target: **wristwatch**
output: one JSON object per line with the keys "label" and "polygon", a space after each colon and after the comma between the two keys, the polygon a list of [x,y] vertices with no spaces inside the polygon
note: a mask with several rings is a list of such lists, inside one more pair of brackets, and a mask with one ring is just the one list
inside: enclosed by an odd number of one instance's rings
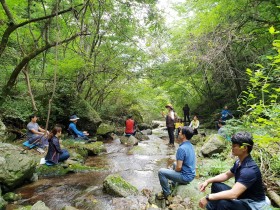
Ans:
{"label": "wristwatch", "polygon": [[210,201],[209,196],[209,195],[208,193],[205,197],[207,201]]}

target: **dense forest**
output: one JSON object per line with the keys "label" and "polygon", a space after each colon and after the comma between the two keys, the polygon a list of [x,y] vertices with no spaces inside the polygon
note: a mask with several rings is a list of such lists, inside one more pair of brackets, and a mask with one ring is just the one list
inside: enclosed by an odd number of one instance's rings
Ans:
{"label": "dense forest", "polygon": [[280,106],[279,102],[280,84],[280,2],[275,0],[188,0],[170,4],[174,13],[165,12],[159,5],[163,1],[145,0],[29,0],[24,1],[12,0],[0,0],[0,116],[3,123],[12,131],[25,128],[29,115],[36,112],[41,118],[39,123],[48,128],[57,123],[67,125],[70,115],[75,114],[91,126],[91,132],[95,132],[101,122],[114,123],[121,122],[128,114],[132,114],[138,122],[149,122],[161,118],[161,112],[167,103],[172,103],[177,113],[182,117],[182,107],[188,102],[192,115],[197,114],[201,120],[203,127],[214,128],[214,122],[218,117],[217,115],[226,104],[236,117],[227,124],[229,135],[238,130],[247,130],[252,132],[257,143],[257,148],[254,154],[260,165],[266,183],[279,193],[279,188],[275,184],[280,175],[279,145],[280,139]]}

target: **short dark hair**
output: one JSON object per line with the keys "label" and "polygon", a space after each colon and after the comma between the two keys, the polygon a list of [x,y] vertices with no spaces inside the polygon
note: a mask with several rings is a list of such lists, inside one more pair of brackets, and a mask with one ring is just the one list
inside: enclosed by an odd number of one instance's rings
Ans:
{"label": "short dark hair", "polygon": [[237,144],[241,146],[247,146],[248,148],[248,153],[250,153],[252,151],[253,147],[254,144],[252,135],[248,132],[238,132],[234,134],[231,138],[232,145],[233,144]]}
{"label": "short dark hair", "polygon": [[37,115],[35,114],[31,114],[29,117],[30,120],[35,117],[37,117]]}
{"label": "short dark hair", "polygon": [[187,126],[183,126],[182,129],[182,134],[185,135],[188,140],[190,140],[192,137],[194,133],[193,129]]}

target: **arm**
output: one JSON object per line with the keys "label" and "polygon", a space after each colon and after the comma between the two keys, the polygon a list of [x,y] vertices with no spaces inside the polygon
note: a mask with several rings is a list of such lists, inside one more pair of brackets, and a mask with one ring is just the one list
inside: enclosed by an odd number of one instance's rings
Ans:
{"label": "arm", "polygon": [[198,128],[200,124],[198,120],[197,125],[195,129],[197,129]]}
{"label": "arm", "polygon": [[39,131],[37,131],[34,129],[29,130],[34,134],[40,135],[44,135],[44,134],[43,130],[42,133],[39,128]]}
{"label": "arm", "polygon": [[208,184],[215,182],[223,182],[228,180],[234,176],[234,175],[231,171],[227,171],[227,172],[220,174],[203,182],[204,183],[200,184],[199,189],[201,192],[204,192],[206,187],[208,186]]}
{"label": "arm", "polygon": [[76,127],[74,123],[72,123],[68,126],[72,129],[73,132],[82,137],[84,137],[85,136],[83,132],[79,131]]}
{"label": "arm", "polygon": [[175,116],[174,111],[171,111],[170,114],[171,119],[174,120]]}
{"label": "arm", "polygon": [[[238,182],[236,182],[232,188],[232,189],[224,191],[223,191],[216,193],[212,193],[208,195],[209,200],[212,201],[216,200],[220,200],[225,199],[223,200],[237,199],[247,188],[246,186]],[[207,197],[202,197],[204,198],[200,199],[199,206],[204,209],[208,202],[206,198]]]}
{"label": "arm", "polygon": [[176,161],[176,166],[175,171],[177,172],[181,172],[182,168],[183,161],[179,160]]}
{"label": "arm", "polygon": [[59,141],[59,139],[55,137],[53,137],[52,141],[54,145],[57,152],[61,154],[63,153],[60,146]]}

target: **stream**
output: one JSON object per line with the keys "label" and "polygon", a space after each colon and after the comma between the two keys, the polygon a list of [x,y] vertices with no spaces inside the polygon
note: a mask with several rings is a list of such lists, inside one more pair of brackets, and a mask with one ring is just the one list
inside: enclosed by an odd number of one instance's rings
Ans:
{"label": "stream", "polygon": [[[57,177],[40,178],[38,181],[18,188],[14,193],[20,193],[23,198],[16,203],[8,205],[6,209],[8,210],[17,208],[23,205],[32,205],[41,199],[51,210],[60,210],[66,206],[75,206],[79,209],[104,209],[109,210],[115,208],[112,204],[112,196],[104,193],[102,189],[103,180],[110,174],[119,173],[126,181],[135,186],[139,191],[146,189],[155,192],[161,191],[157,173],[160,168],[165,167],[170,167],[175,159],[175,153],[178,147],[177,143],[175,148],[170,148],[166,145],[168,144],[167,132],[161,128],[153,131],[153,135],[149,135],[150,140],[139,142],[137,148],[140,148],[140,152],[132,155],[128,153],[132,148],[121,144],[118,138],[113,140],[104,142],[107,152],[96,156],[89,157],[84,165],[102,168],[102,170],[82,173],[75,173]],[[91,208],[87,208],[76,204],[85,199],[83,192],[90,192],[91,198],[97,203]]]}

